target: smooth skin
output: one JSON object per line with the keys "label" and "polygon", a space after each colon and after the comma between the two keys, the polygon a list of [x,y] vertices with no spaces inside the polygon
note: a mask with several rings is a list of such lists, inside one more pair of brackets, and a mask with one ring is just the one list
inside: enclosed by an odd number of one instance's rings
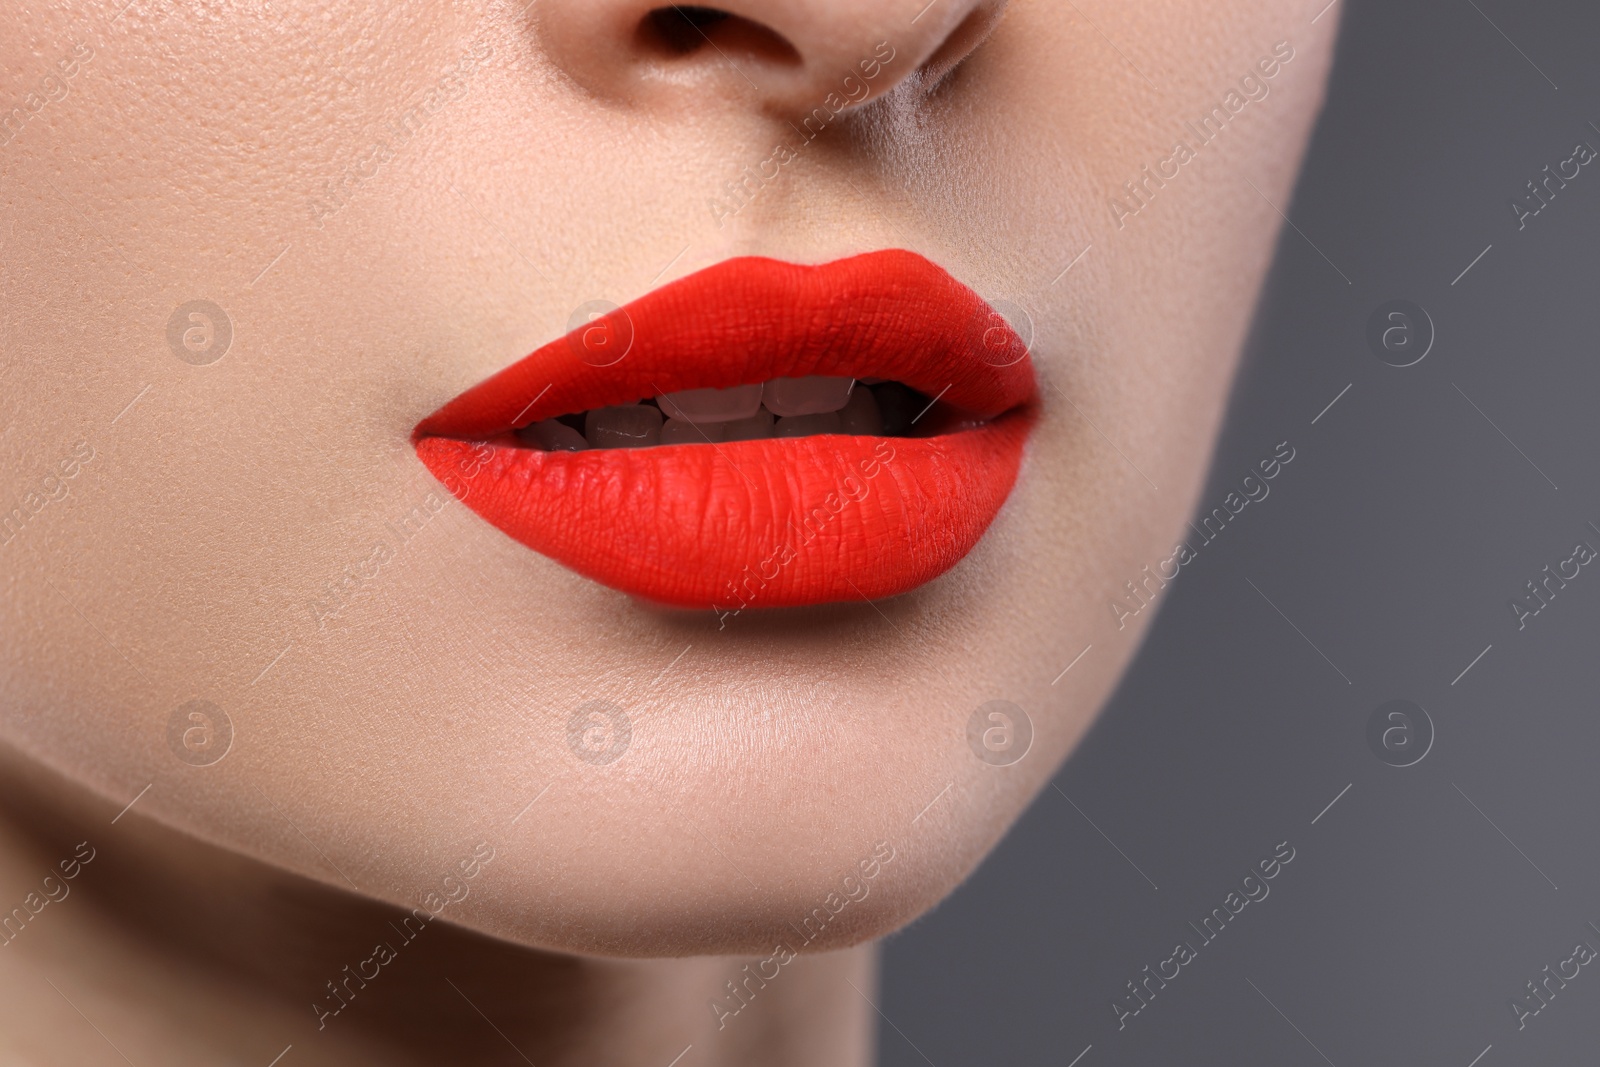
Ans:
{"label": "smooth skin", "polygon": [[[1242,342],[1323,89],[1336,18],[1317,0],[1013,0],[731,0],[698,48],[651,29],[641,0],[461,0],[402,6],[331,0],[0,3],[0,513],[0,904],[0,919],[25,911],[0,947],[0,1060],[32,1064],[213,1063],[352,1064],[866,1064],[877,1016],[872,943],[941,900],[985,855],[1081,738],[1129,660],[1153,611],[1119,623],[1110,601],[1170,550],[1197,500]],[[1041,409],[1013,495],[975,551],[943,577],[902,598],[736,617],[648,608],[528,551],[462,507],[421,467],[408,438],[419,418],[566,329],[588,300],[619,302],[734,254],[815,263],[888,246],[923,253],[1031,328]],[[1026,757],[1006,767],[979,759],[967,736],[974,710],[997,699],[1025,709],[1034,734]],[[1225,128],[1159,184],[1145,177],[1231,89]],[[607,763],[573,715],[598,700],[628,716],[627,744]],[[727,1005],[747,966],[778,975]],[[346,965],[378,976],[329,999]],[[795,960],[768,965],[781,941],[807,938]],[[407,908],[438,915],[404,941]],[[80,842],[96,856],[61,881]],[[367,964],[384,939],[403,945],[383,964]]]}

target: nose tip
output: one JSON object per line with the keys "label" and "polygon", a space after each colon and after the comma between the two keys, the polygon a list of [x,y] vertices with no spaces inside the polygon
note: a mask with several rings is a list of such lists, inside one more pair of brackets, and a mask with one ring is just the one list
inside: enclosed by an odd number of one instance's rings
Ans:
{"label": "nose tip", "polygon": [[1006,0],[722,0],[717,6],[664,4],[650,0],[538,0],[537,19],[543,50],[569,77],[597,96],[642,105],[683,103],[697,93],[713,92],[758,104],[764,110],[794,116],[827,104],[835,110],[867,102],[911,78],[938,79],[981,42],[1001,13]]}

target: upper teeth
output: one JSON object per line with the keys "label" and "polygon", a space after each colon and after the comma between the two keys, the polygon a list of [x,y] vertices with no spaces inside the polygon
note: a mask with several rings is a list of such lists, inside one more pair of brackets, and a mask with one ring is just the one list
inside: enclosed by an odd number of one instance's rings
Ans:
{"label": "upper teeth", "polygon": [[725,389],[710,388],[686,390],[659,396],[657,402],[661,411],[671,418],[700,423],[720,423],[753,417],[761,407],[764,387],[761,383]]}
{"label": "upper teeth", "polygon": [[812,376],[775,379],[766,383],[723,389],[692,389],[657,396],[656,405],[639,403],[594,409],[584,414],[583,433],[556,419],[543,420],[517,431],[524,440],[548,451],[576,451],[591,448],[634,448],[662,444],[720,442],[833,433],[878,436],[886,431],[874,390],[847,377]]}
{"label": "upper teeth", "polygon": [[845,407],[856,383],[852,378],[811,376],[798,378],[777,378],[765,384],[762,403],[778,417],[791,417],[817,415],[839,411]]}

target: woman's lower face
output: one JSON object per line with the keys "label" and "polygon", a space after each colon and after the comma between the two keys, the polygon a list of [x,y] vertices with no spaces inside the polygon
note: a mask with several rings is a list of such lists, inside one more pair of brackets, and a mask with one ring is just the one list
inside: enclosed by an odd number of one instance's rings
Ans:
{"label": "woman's lower face", "polygon": [[[122,7],[0,5],[0,194],[4,199],[3,573],[0,736],[12,747],[120,806],[275,867],[533,948],[612,957],[808,953],[885,935],[935,904],[982,858],[1081,738],[1138,644],[1183,538],[1325,76],[1334,23],[1306,5],[1250,0],[1115,2],[737,0],[717,15],[626,0],[384,5],[135,3]],[[581,344],[537,367],[573,391],[535,396],[488,441],[416,433],[424,420],[525,356],[671,289],[679,344],[660,357],[655,318],[613,364]],[[930,298],[945,276],[1005,343],[1025,342],[1031,378],[1003,359],[973,377],[974,349],[903,340],[957,304]],[[798,278],[827,277],[819,307],[884,300],[871,348],[805,305],[773,310]],[[498,512],[450,462],[495,463]],[[753,298],[744,256],[779,260],[775,295]],[[889,249],[909,254],[860,282],[838,261]],[[971,412],[936,387],[950,368],[992,410]],[[921,398],[945,421],[933,429],[892,413]],[[826,484],[844,455],[856,482]]]}

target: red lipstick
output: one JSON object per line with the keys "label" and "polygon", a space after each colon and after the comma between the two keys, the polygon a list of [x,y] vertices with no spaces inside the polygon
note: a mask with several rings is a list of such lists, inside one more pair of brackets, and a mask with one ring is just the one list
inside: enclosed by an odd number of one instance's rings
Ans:
{"label": "red lipstick", "polygon": [[[418,425],[413,438],[421,461],[467,506],[520,543],[614,589],[660,604],[730,611],[880,598],[908,591],[944,573],[975,547],[1015,483],[1037,391],[1026,344],[994,309],[932,262],[907,251],[887,249],[812,267],[752,256],[732,259],[680,279],[582,325],[450,401]],[[895,437],[872,431],[879,423],[850,423],[850,411],[777,420],[778,436],[747,440],[738,426],[773,426],[765,406],[754,423],[666,423],[669,443],[645,447],[586,447],[580,430],[609,443],[660,431],[664,416],[685,415],[703,393],[672,401],[682,391],[762,386],[775,412],[798,411],[794,379],[830,379],[881,398],[933,398]],[[596,411],[666,396],[657,406],[608,414],[596,437]]]}

